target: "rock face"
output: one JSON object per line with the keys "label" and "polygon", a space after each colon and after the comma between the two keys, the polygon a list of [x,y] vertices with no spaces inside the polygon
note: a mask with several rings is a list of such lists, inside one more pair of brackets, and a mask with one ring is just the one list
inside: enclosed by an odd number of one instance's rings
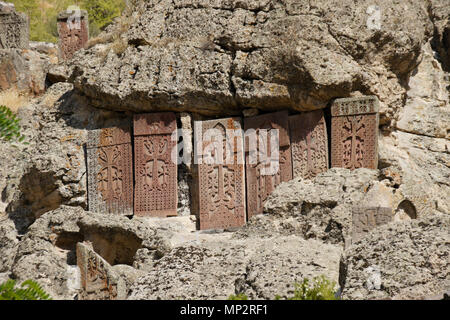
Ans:
{"label": "rock face", "polygon": [[450,287],[450,220],[448,215],[439,214],[430,216],[422,220],[395,223],[381,227],[355,244],[346,251],[342,262],[343,266],[341,270],[341,283],[344,287],[343,292],[344,299],[425,299],[429,297],[442,296]]}
{"label": "rock face", "polygon": [[[400,83],[417,64],[423,43],[431,36],[432,26],[425,3],[420,0],[410,0],[406,11],[402,5],[392,6],[390,1],[378,1],[375,8],[372,1],[317,1],[312,5],[289,0],[217,1],[212,0],[198,1],[185,0],[172,2],[143,1],[138,3],[132,16],[124,19],[120,25],[130,29],[112,45],[99,45],[78,53],[71,63],[74,67],[71,77],[77,89],[91,97],[96,105],[121,110],[187,110],[209,115],[238,114],[245,108],[276,110],[287,108],[304,111],[324,108],[332,98],[349,96],[353,92],[378,95],[382,103],[382,120],[385,124],[401,107],[405,90]],[[381,15],[382,25],[378,24],[377,14]],[[409,21],[405,25],[398,21]]]}
{"label": "rock face", "polygon": [[327,243],[345,246],[351,244],[352,230],[352,213],[355,206],[369,208],[379,206],[391,209],[392,217],[404,197],[393,188],[386,185],[387,181],[378,181],[378,170],[360,169],[353,171],[335,168],[319,175],[312,180],[305,180],[298,178],[279,186],[267,201],[264,211],[266,215],[254,217],[241,231],[236,232],[236,237],[269,237],[275,234],[300,236],[306,239],[315,239]]}
{"label": "rock face", "polygon": [[338,263],[341,253],[341,248],[324,244],[318,241],[306,241],[298,237],[292,236],[273,239],[254,239],[245,241],[226,239],[212,241],[199,245],[182,245],[175,248],[168,254],[156,262],[146,275],[138,279],[131,288],[130,300],[181,299],[226,299],[231,295],[242,293],[253,299],[274,299],[277,294],[284,298],[293,295],[294,284],[301,281],[306,277],[313,277],[325,274],[332,280],[337,281],[338,273]]}
{"label": "rock face", "polygon": [[[135,257],[139,256],[138,250],[145,251],[149,260],[154,256],[161,256],[170,251],[170,245],[165,238],[158,234],[157,230],[148,226],[145,222],[137,220],[131,221],[127,218],[114,216],[104,216],[87,212],[80,208],[64,206],[58,209],[47,213],[37,220],[31,227],[20,243],[15,242],[11,239],[5,251],[7,254],[12,246],[15,252],[13,263],[8,259],[0,272],[10,270],[12,277],[21,281],[32,279],[37,281],[43,285],[55,299],[72,299],[76,296],[81,285],[73,284],[73,267],[77,265],[77,258],[82,260],[87,254],[83,255],[77,251],[77,244],[85,242],[89,245],[78,250],[93,252],[106,265],[106,269],[113,268],[117,265],[133,265]],[[126,295],[126,283],[121,283],[115,298],[123,299]],[[88,299],[101,297],[100,292],[89,296],[89,292],[81,291],[80,298]],[[112,270],[112,278],[118,278],[116,271]],[[76,270],[75,275],[80,272]],[[84,280],[85,276],[80,277]],[[86,289],[85,284],[82,288]]]}

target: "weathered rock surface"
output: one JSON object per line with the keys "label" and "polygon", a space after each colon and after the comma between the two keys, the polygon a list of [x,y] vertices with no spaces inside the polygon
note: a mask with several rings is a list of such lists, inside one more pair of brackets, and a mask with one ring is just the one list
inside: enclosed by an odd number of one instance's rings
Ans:
{"label": "weathered rock surface", "polygon": [[[433,26],[428,14],[426,3],[420,0],[409,0],[408,4],[392,6],[390,1],[378,1],[382,25],[373,24],[373,1],[317,1],[313,4],[287,0],[218,1],[212,0],[195,1],[184,0],[175,2],[159,1],[139,2],[132,15],[122,22],[126,28],[126,20],[131,21],[129,29],[122,37],[109,47],[102,44],[76,54],[71,63],[74,67],[71,78],[77,89],[91,97],[96,105],[109,108],[138,111],[162,109],[167,110],[190,110],[205,114],[239,114],[244,107],[268,110],[288,108],[298,110],[312,110],[326,107],[331,98],[348,96],[353,92],[378,95],[381,101],[384,122],[401,107],[405,90],[400,83],[416,65],[423,45],[431,35]],[[119,51],[115,48],[120,45],[124,48]]]}
{"label": "weathered rock surface", "polygon": [[378,181],[379,172],[375,170],[363,169],[352,171],[345,169],[334,168],[325,173],[320,174],[314,180],[304,180],[300,178],[295,179],[290,182],[281,184],[267,200],[264,211],[266,215],[258,216],[253,219],[241,230],[236,233],[235,237],[241,238],[252,237],[270,237],[275,234],[300,236],[306,239],[316,239],[327,243],[343,245],[351,243],[352,221],[352,210],[354,206],[374,207],[379,206],[392,209],[392,216],[403,197],[396,190],[386,185],[387,181]]}
{"label": "weathered rock surface", "polygon": [[[88,212],[79,207],[62,206],[58,209],[45,214],[34,222],[20,243],[10,243],[16,250],[14,260],[10,269],[13,277],[21,281],[32,279],[36,280],[40,283],[57,299],[73,299],[78,293],[78,287],[71,282],[73,277],[71,267],[77,265],[76,247],[78,243],[87,242],[99,256],[112,267],[119,265],[133,265],[137,251],[144,250],[149,253],[148,257],[161,256],[170,251],[171,245],[158,231],[139,219],[130,220],[124,217],[97,214]],[[127,290],[125,281],[123,291]],[[120,273],[113,272],[118,277]],[[124,293],[119,297],[124,298]]]}
{"label": "weathered rock surface", "polygon": [[436,0],[434,1],[430,1],[430,7],[431,17],[433,21],[435,27],[434,34],[433,45],[436,49],[438,51],[440,60],[443,64],[444,70],[450,72],[450,7],[446,0]]}
{"label": "weathered rock surface", "polygon": [[274,299],[277,294],[283,297],[292,296],[294,289],[294,284],[301,281],[306,277],[326,275],[332,280],[337,281],[339,271],[338,267],[341,251],[339,247],[312,240],[307,241],[295,236],[268,239],[234,240],[228,235],[219,240],[213,240],[202,243],[178,246],[154,264],[152,269],[147,271],[146,275],[138,279],[130,289],[131,294],[128,299],[135,300],[182,299],[192,300],[197,299],[227,299],[231,294],[244,293],[252,299]]}
{"label": "weathered rock surface", "polygon": [[341,285],[344,285],[343,294],[344,299],[425,299],[429,297],[438,296],[442,297],[444,292],[448,291],[450,287],[450,216],[442,214],[428,216],[424,219],[393,223],[379,228],[352,246],[346,251],[341,272]]}

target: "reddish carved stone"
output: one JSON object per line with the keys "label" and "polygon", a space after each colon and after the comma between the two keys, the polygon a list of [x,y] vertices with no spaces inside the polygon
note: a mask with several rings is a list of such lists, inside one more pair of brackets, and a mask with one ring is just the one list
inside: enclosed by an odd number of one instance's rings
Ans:
{"label": "reddish carved stone", "polygon": [[313,178],[320,173],[327,171],[329,167],[328,161],[328,139],[325,118],[322,110],[319,110],[311,112],[305,113],[289,117],[289,124],[291,135],[292,154],[293,176],[308,179]]}
{"label": "reddish carved stone", "polygon": [[361,168],[377,169],[378,165],[378,136],[379,116],[378,112],[379,104],[377,97],[371,96],[363,97],[336,100],[332,107],[332,148],[331,157],[332,167],[341,167],[351,169],[351,170]]}
{"label": "reddish carved stone", "polygon": [[89,26],[88,17],[86,11],[80,11],[78,19],[75,15],[75,12],[70,12],[64,11],[59,14],[58,19],[58,24],[59,44],[61,59],[66,60],[71,59],[75,52],[85,47],[89,39]]}
{"label": "reddish carved stone", "polygon": [[133,215],[133,178],[131,136],[130,124],[128,122],[122,126],[90,131],[88,135],[87,153],[88,157],[88,186],[89,210],[94,212],[125,215]]}
{"label": "reddish carved stone", "polygon": [[177,164],[172,161],[172,151],[177,147],[177,141],[172,141],[172,135],[177,129],[176,117],[174,113],[156,113],[150,114],[136,115],[134,119],[135,163],[135,215],[140,216],[164,217],[177,215]]}
{"label": "reddish carved stone", "polygon": [[[292,179],[292,164],[291,147],[289,133],[289,123],[288,112],[286,111],[249,118],[245,118],[245,124],[246,138],[245,142],[246,160],[247,186],[247,213],[249,219],[258,214],[263,213],[263,208],[267,198],[281,182],[286,182]],[[261,135],[259,129],[265,129],[267,130],[274,129],[279,129],[279,160],[277,164],[280,167],[276,174],[268,175],[263,175],[265,169],[268,169],[272,164],[272,159],[270,164],[262,161],[259,155],[256,162],[252,164],[250,153],[252,144],[248,135],[252,129],[256,131],[257,139],[257,148],[258,152],[263,154],[270,160],[272,156],[271,151],[271,135],[267,134],[267,141],[258,139]]]}
{"label": "reddish carved stone", "polygon": [[[199,230],[216,229],[224,229],[240,227],[246,224],[245,205],[245,173],[243,153],[243,137],[240,117],[226,119],[195,122],[196,150],[196,157],[202,160],[197,166],[196,181],[196,187],[199,215]],[[232,137],[232,132],[237,134]],[[235,129],[239,131],[229,131]]]}

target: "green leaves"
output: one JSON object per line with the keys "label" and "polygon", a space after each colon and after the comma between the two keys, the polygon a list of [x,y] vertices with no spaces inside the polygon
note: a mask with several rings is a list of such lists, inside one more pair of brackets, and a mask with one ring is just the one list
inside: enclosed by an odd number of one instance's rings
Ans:
{"label": "green leaves", "polygon": [[18,119],[10,109],[5,106],[0,106],[0,140],[8,142],[23,142],[26,137],[20,134],[20,125],[19,123],[20,119]]}
{"label": "green leaves", "polygon": [[8,281],[0,285],[0,300],[52,300],[49,294],[46,293],[38,283],[32,280],[26,280],[21,284],[20,288],[16,288],[16,280],[9,279]]}
{"label": "green leaves", "polygon": [[233,301],[244,300],[248,300],[248,297],[244,294],[239,294],[237,295],[233,295],[229,296],[228,300]]}
{"label": "green leaves", "polygon": [[[335,288],[336,283],[329,281],[326,277],[322,276],[320,277],[315,277],[311,284],[309,279],[304,279],[303,283],[299,284],[295,284],[294,296],[287,300],[340,300],[336,296]],[[279,300],[281,299],[278,295],[275,300]]]}

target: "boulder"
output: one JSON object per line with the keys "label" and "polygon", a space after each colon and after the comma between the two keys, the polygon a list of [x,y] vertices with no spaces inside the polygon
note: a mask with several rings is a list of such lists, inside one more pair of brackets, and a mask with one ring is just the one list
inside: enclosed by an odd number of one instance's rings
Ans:
{"label": "boulder", "polygon": [[239,114],[243,109],[252,108],[263,110],[289,109],[303,111],[325,108],[332,98],[346,97],[356,92],[376,95],[381,99],[382,122],[387,124],[402,105],[405,92],[402,81],[417,64],[422,46],[431,35],[433,27],[424,2],[420,0],[409,1],[407,11],[403,5],[394,5],[388,0],[378,1],[375,7],[372,1],[317,1],[312,5],[295,1],[254,0],[250,1],[181,0],[173,2],[138,1],[130,16],[124,16],[110,32],[117,32],[116,36],[103,36],[104,42],[78,52],[69,64],[73,67],[70,79],[78,90],[90,97],[95,105],[120,110],[142,111],[165,110],[190,111],[213,116]]}
{"label": "boulder", "polygon": [[376,231],[369,234],[346,250],[342,260],[341,277],[341,285],[343,289],[343,299],[370,299],[409,299],[420,300],[435,296],[441,296],[450,289],[450,238],[449,234],[450,226],[450,216],[443,214],[435,214],[426,216],[422,219],[398,222],[379,227]]}
{"label": "boulder", "polygon": [[294,236],[263,239],[235,240],[227,238],[213,240],[199,244],[183,244],[178,246],[154,264],[152,269],[147,271],[147,274],[137,279],[131,288],[128,299],[133,300],[185,299],[190,300],[221,300],[226,299],[231,295],[242,293],[253,299],[274,299],[276,295],[287,297],[293,294],[296,282],[300,283],[303,279],[323,275],[337,282],[339,271],[339,261],[342,249],[336,246],[324,244],[318,241],[311,240],[307,241],[299,237]]}

